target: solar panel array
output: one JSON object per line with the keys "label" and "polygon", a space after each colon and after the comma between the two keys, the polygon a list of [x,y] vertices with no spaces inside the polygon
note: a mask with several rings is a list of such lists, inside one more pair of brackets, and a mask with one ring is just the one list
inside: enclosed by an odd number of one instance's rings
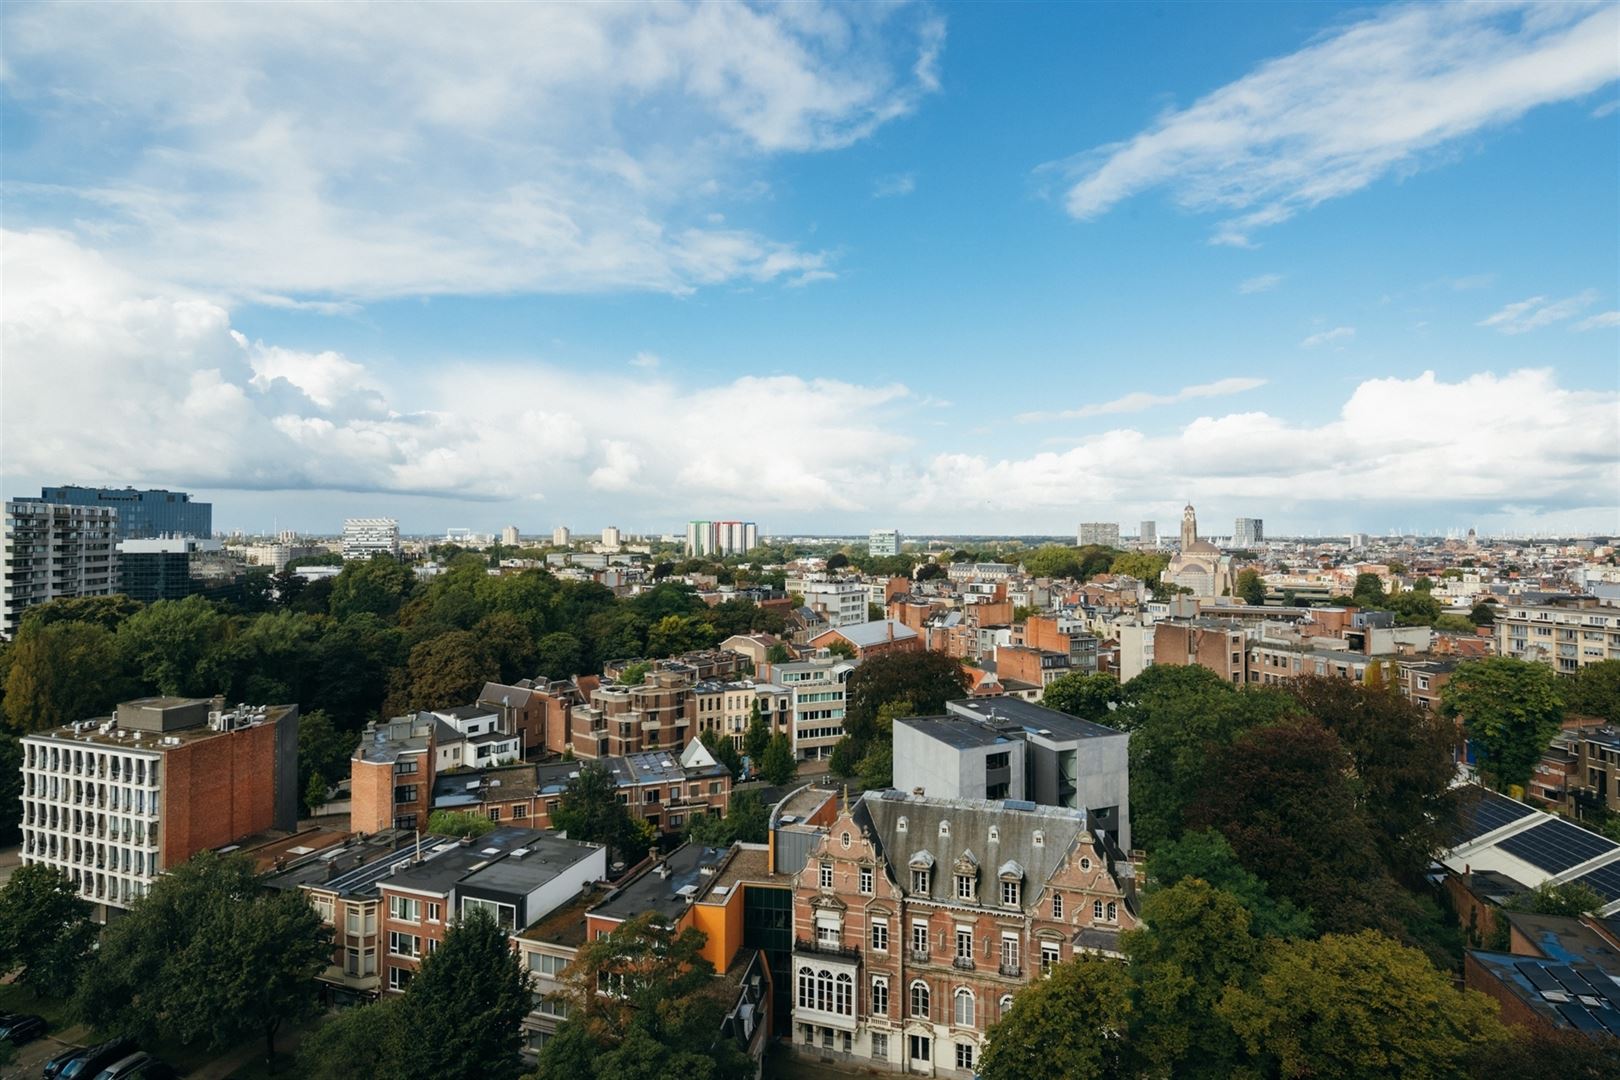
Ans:
{"label": "solar panel array", "polygon": [[1604,865],[1573,880],[1591,887],[1609,901],[1620,899],[1620,861]]}
{"label": "solar panel array", "polygon": [[1476,789],[1478,796],[1467,795],[1460,816],[1461,820],[1456,842],[1460,844],[1479,837],[1537,812],[1533,807],[1494,792],[1483,789]]}
{"label": "solar panel array", "polygon": [[1497,847],[1549,873],[1556,874],[1620,847],[1614,842],[1564,821],[1553,819],[1500,841]]}

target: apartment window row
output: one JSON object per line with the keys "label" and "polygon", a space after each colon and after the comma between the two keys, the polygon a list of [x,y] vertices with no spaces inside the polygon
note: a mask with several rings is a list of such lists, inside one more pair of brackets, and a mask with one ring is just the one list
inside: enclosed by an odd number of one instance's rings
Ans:
{"label": "apartment window row", "polygon": [[38,859],[67,863],[74,866],[153,878],[158,872],[158,856],[156,851],[137,851],[127,846],[92,842],[24,828],[23,854]]}
{"label": "apartment window row", "polygon": [[145,819],[74,809],[70,812],[68,807],[42,803],[25,799],[24,825],[100,839],[119,841],[139,846],[156,845],[158,832],[155,827],[149,831]]}
{"label": "apartment window row", "polygon": [[156,812],[158,804],[158,793],[150,788],[72,780],[56,775],[25,771],[23,775],[24,796],[52,801],[58,803],[143,813]]}
{"label": "apartment window row", "polygon": [[835,975],[827,969],[814,969],[809,966],[801,966],[797,972],[797,1007],[843,1016],[854,1016],[853,979],[849,974],[841,972]]}
{"label": "apartment window row", "polygon": [[25,768],[48,772],[71,774],[146,786],[156,785],[159,773],[159,761],[114,753],[54,746],[47,746],[32,742],[25,742],[24,764]]}

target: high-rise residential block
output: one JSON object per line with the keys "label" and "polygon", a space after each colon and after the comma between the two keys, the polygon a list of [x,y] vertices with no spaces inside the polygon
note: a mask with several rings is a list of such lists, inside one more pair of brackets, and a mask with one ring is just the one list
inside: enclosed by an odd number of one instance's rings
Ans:
{"label": "high-rise residential block", "polygon": [[899,554],[901,543],[900,533],[894,529],[879,529],[870,531],[869,538],[869,556],[893,556]]}
{"label": "high-rise residential block", "polygon": [[1157,546],[1158,540],[1156,521],[1145,520],[1139,524],[1139,542],[1145,546]]}
{"label": "high-rise residential block", "polygon": [[686,543],[688,554],[693,557],[708,556],[722,556],[744,554],[758,546],[758,527],[756,523],[745,521],[716,521],[694,520],[687,523]]}
{"label": "high-rise residential block", "polygon": [[501,542],[503,546],[512,547],[520,546],[520,533],[518,527],[514,525],[510,525],[503,528],[501,535]]}
{"label": "high-rise residential block", "polygon": [[1233,535],[1233,547],[1248,548],[1257,546],[1264,542],[1263,519],[1249,518],[1240,517],[1235,519]]}
{"label": "high-rise residential block", "polygon": [[1097,545],[1118,548],[1120,540],[1120,530],[1118,523],[1089,522],[1080,524],[1078,535],[1079,546]]}
{"label": "high-rise residential block", "polygon": [[605,550],[615,551],[622,547],[622,533],[618,527],[609,525],[603,529],[601,535],[601,545]]}
{"label": "high-rise residential block", "polygon": [[401,551],[398,521],[391,518],[351,518],[345,520],[343,537],[342,556],[344,560],[363,560],[381,554],[399,558]]}
{"label": "high-rise residential block", "polygon": [[216,849],[270,829],[293,830],[297,823],[297,705],[224,708],[224,700],[157,697],[121,703],[111,718],[96,718],[22,737],[22,862],[49,864],[62,870],[102,917],[145,894],[156,876],[204,850]]}
{"label": "high-rise residential block", "polygon": [[116,546],[119,530],[117,509],[112,506],[54,504],[32,499],[6,501],[0,557],[0,636],[13,637],[25,610],[53,599],[118,594],[122,585],[120,561]]}
{"label": "high-rise residential block", "polygon": [[189,494],[162,489],[108,488],[68,486],[42,488],[41,501],[55,505],[111,508],[117,511],[118,539],[126,539],[177,536],[206,538],[212,535],[212,503],[195,502]]}
{"label": "high-rise residential block", "polygon": [[568,527],[564,526],[558,526],[553,529],[551,542],[553,546],[567,548],[571,543],[571,533]]}

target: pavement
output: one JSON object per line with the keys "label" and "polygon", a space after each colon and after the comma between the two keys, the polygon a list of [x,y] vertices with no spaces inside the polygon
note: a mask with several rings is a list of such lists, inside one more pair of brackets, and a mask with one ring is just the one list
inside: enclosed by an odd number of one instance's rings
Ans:
{"label": "pavement", "polygon": [[45,1063],[66,1049],[83,1045],[90,1031],[82,1025],[76,1025],[57,1033],[49,1034],[19,1048],[12,1062],[0,1069],[0,1079],[9,1080],[16,1078],[39,1078]]}

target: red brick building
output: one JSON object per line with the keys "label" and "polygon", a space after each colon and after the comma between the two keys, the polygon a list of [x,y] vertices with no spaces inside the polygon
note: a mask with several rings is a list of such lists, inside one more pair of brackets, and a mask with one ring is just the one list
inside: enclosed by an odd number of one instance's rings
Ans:
{"label": "red brick building", "polygon": [[816,649],[828,648],[834,641],[843,641],[853,648],[856,659],[864,660],[891,653],[923,651],[923,639],[915,630],[901,622],[891,619],[873,621],[829,629],[811,638],[809,645]]}
{"label": "red brick building", "polygon": [[871,1067],[967,1078],[977,1069],[988,1028],[1010,1007],[1013,995],[1041,972],[1082,952],[1118,957],[1120,933],[1136,926],[1132,867],[1088,829],[1085,812],[1055,807],[933,799],[891,792],[869,793],[852,807],[843,808],[813,848],[795,883],[792,1044],[799,1055]]}

